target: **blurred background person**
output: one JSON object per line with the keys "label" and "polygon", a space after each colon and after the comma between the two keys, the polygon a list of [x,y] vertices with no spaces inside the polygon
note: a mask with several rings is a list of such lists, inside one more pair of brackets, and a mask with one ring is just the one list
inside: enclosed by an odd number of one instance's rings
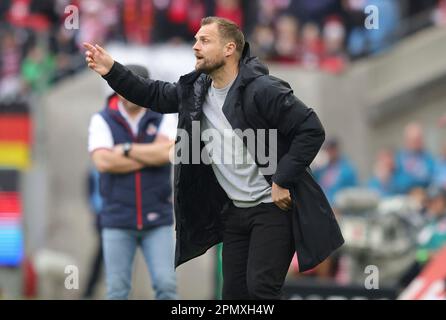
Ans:
{"label": "blurred background person", "polygon": [[424,216],[426,212],[428,200],[428,197],[426,188],[420,187],[415,187],[410,190],[407,194],[407,195],[415,205],[419,212],[421,216]]}
{"label": "blurred background person", "polygon": [[423,130],[420,124],[415,122],[407,124],[404,130],[404,147],[397,153],[396,162],[399,188],[402,192],[407,193],[412,189],[418,187],[427,188],[430,184],[432,182],[435,164],[432,155],[425,149],[424,142],[424,135]]}
{"label": "blurred background person", "polygon": [[427,223],[420,233],[418,239],[419,245],[417,255],[418,260],[423,263],[427,262],[430,258],[446,244],[446,190],[440,187],[432,187],[428,189],[427,196],[427,204],[426,217]]}
{"label": "blurred background person", "polygon": [[374,168],[374,173],[372,177],[368,180],[367,186],[378,193],[381,197],[392,196],[400,193],[397,179],[398,177],[396,171],[395,158],[394,151],[389,148],[382,148],[378,153],[376,157]]}
{"label": "blurred background person", "polygon": [[334,138],[330,139],[324,144],[323,149],[326,158],[324,163],[319,167],[314,169],[313,173],[317,180],[319,182],[331,204],[333,204],[336,193],[341,190],[350,187],[357,186],[357,181],[356,172],[353,166],[347,158],[341,151],[338,140]]}
{"label": "blurred background person", "polygon": [[0,99],[2,98],[17,97],[22,90],[22,84],[20,74],[22,55],[22,51],[13,28],[4,28],[0,33]]}
{"label": "blurred background person", "polygon": [[299,62],[298,42],[299,40],[299,26],[298,22],[296,18],[290,15],[281,15],[276,21],[275,26],[276,30],[275,35],[275,45],[274,49],[275,53],[275,57],[274,61],[285,63],[294,63]]}
{"label": "blurred background person", "polygon": [[257,25],[254,30],[251,41],[252,50],[256,52],[259,58],[265,60],[271,60],[275,55],[275,35],[274,30],[271,26],[267,25]]}
{"label": "blurred background person", "polygon": [[418,235],[417,240],[416,260],[414,263],[401,278],[400,283],[401,287],[406,287],[420,272],[424,268],[437,252],[441,250],[446,244],[446,191],[439,187],[430,187],[427,192],[427,203],[425,215],[425,224]]}
{"label": "blurred background person", "polygon": [[433,178],[433,185],[440,187],[446,190],[446,143],[442,145],[438,159],[436,160],[434,173]]}
{"label": "blurred background person", "polygon": [[21,70],[21,74],[25,84],[26,89],[30,92],[33,92],[39,94],[43,94],[50,86],[53,80],[56,67],[56,63],[53,55],[49,52],[39,43],[35,43],[31,48],[23,62]]}
{"label": "blurred background person", "polygon": [[[103,202],[101,213],[101,224],[108,299],[128,299],[131,288],[132,267],[136,250],[140,247],[151,276],[156,299],[177,299],[176,284],[176,276],[174,270],[174,241],[172,195],[170,176],[171,170],[168,155],[171,144],[170,137],[176,128],[169,127],[169,122],[163,122],[163,116],[152,111],[133,104],[115,93],[110,96],[104,110],[92,116],[89,129],[89,144],[88,149],[95,165],[100,173],[101,195]],[[147,68],[137,65],[128,65],[129,70],[144,78],[149,78]]]}
{"label": "blurred background person", "polygon": [[301,52],[301,64],[304,68],[311,69],[315,69],[319,68],[324,51],[324,44],[321,35],[320,28],[316,23],[312,22],[308,22],[304,24],[302,29]]}
{"label": "blurred background person", "polygon": [[338,16],[333,16],[328,18],[323,27],[323,36],[324,48],[323,53],[322,60],[320,65],[322,70],[333,73],[337,73],[342,72],[345,68],[348,61],[348,56],[346,52],[344,47],[346,32],[344,25]]}

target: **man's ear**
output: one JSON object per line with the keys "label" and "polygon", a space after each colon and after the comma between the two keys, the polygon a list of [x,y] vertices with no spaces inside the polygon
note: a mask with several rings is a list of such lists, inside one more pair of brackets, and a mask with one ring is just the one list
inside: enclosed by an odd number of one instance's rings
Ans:
{"label": "man's ear", "polygon": [[234,54],[235,54],[236,48],[236,44],[234,42],[230,42],[225,45],[225,56],[228,57]]}

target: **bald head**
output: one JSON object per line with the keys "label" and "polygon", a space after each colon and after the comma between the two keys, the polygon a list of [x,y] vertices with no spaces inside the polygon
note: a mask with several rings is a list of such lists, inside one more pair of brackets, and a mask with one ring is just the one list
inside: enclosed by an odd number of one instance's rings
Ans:
{"label": "bald head", "polygon": [[424,139],[423,130],[420,124],[418,123],[410,123],[405,127],[404,134],[404,141],[406,149],[410,150],[411,151],[420,151],[424,149]]}

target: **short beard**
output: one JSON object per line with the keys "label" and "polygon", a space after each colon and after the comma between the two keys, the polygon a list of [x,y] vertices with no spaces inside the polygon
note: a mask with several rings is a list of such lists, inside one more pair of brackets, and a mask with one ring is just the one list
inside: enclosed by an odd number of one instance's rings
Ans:
{"label": "short beard", "polygon": [[224,60],[223,59],[221,60],[216,62],[211,65],[204,64],[200,67],[196,68],[196,70],[204,73],[208,75],[223,67],[226,64]]}

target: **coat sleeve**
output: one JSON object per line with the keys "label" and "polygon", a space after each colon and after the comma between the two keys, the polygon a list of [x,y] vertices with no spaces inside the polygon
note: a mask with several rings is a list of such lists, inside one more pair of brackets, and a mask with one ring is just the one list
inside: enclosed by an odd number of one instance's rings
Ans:
{"label": "coat sleeve", "polygon": [[114,91],[128,100],[140,106],[148,108],[160,113],[173,113],[178,112],[178,106],[179,102],[176,85],[168,82],[158,81],[143,78],[135,74],[119,63],[116,60],[109,73],[103,76],[103,77]]}
{"label": "coat sleeve", "polygon": [[261,114],[269,124],[270,128],[277,128],[279,135],[285,136],[290,143],[290,147],[287,153],[278,161],[276,173],[272,176],[272,181],[284,188],[289,188],[296,184],[301,175],[311,163],[319,151],[325,139],[325,131],[316,113],[297,98],[288,84],[276,78],[270,78],[260,90],[258,90],[254,98]]}

